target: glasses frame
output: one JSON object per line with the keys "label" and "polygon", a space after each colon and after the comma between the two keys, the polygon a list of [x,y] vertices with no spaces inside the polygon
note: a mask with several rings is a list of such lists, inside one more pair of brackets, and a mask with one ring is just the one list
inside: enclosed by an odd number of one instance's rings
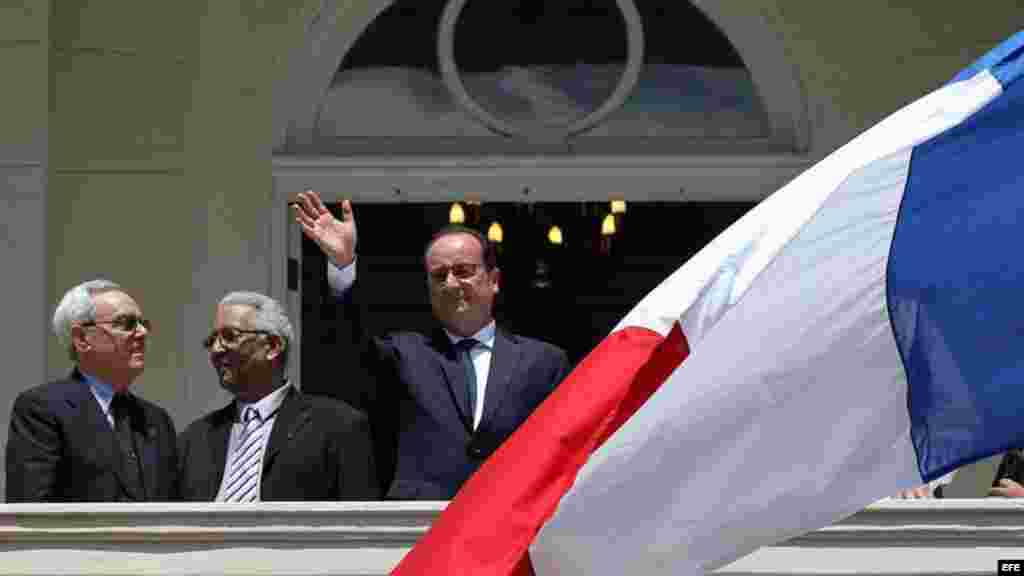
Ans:
{"label": "glasses frame", "polygon": [[[134,334],[138,332],[139,326],[144,327],[147,333],[152,331],[153,327],[152,322],[143,316],[129,315],[125,315],[106,320],[95,320],[78,323],[82,327],[92,327],[105,324],[113,326],[114,329],[127,334]],[[129,319],[134,325],[130,328],[117,325],[124,322]]]}
{"label": "glasses frame", "polygon": [[[237,348],[244,341],[240,337],[236,339],[235,343],[229,344],[222,336],[225,329],[211,332],[202,342],[203,349],[211,350],[217,342],[220,342],[221,347],[228,350]],[[228,329],[241,335],[252,334],[260,334],[270,336],[276,336],[270,332],[265,330],[249,330],[233,328],[227,328]]]}
{"label": "glasses frame", "polygon": [[[467,281],[477,277],[482,270],[486,270],[486,265],[472,262],[465,263],[456,263],[450,266],[441,266],[427,271],[428,279],[432,282],[439,285],[446,283],[449,275],[453,276],[460,281]],[[457,272],[461,269],[467,269],[472,268],[472,272],[464,275]]]}

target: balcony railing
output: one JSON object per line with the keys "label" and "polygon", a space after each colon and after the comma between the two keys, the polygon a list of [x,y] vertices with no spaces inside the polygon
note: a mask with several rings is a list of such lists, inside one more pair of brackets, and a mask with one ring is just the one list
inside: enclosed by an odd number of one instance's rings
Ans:
{"label": "balcony railing", "polygon": [[[328,574],[367,575],[388,573],[444,507],[444,502],[374,502],[366,503],[264,503],[253,505],[203,504],[24,504],[0,506],[0,574]],[[721,575],[844,574],[904,575],[995,574],[998,559],[1024,558],[1024,501],[980,500],[881,501],[835,525],[755,552],[716,572]]]}

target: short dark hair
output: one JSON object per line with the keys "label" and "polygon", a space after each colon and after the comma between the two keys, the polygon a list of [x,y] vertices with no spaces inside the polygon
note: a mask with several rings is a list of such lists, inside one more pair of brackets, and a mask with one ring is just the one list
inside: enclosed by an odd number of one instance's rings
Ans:
{"label": "short dark hair", "polygon": [[486,270],[493,270],[497,265],[497,252],[494,244],[489,241],[480,231],[462,225],[454,224],[450,224],[445,226],[434,233],[426,245],[423,252],[424,262],[431,247],[438,239],[446,236],[458,234],[465,234],[473,236],[482,247],[483,262]]}

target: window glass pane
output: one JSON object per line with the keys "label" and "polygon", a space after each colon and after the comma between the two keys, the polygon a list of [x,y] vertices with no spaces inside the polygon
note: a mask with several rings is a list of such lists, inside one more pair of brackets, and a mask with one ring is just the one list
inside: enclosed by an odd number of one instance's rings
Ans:
{"label": "window glass pane", "polygon": [[744,139],[769,137],[770,128],[752,78],[731,43],[707,17],[690,2],[664,2],[653,0],[635,0],[644,25],[645,48],[643,68],[636,86],[622,107],[583,137],[620,136],[659,137],[680,137],[696,139]]}
{"label": "window glass pane", "polygon": [[455,30],[455,60],[469,94],[478,104],[499,118],[520,123],[538,121],[545,125],[564,126],[581,119],[601,105],[611,95],[623,72],[627,54],[627,43],[625,22],[615,0],[562,0],[555,2],[540,0],[478,0],[466,2]]}
{"label": "window glass pane", "polygon": [[390,5],[369,25],[346,55],[334,77],[327,99],[321,104],[318,127],[321,136],[362,137],[473,136],[491,136],[490,132],[457,106],[443,83],[437,57],[437,26],[446,0],[400,0]]}

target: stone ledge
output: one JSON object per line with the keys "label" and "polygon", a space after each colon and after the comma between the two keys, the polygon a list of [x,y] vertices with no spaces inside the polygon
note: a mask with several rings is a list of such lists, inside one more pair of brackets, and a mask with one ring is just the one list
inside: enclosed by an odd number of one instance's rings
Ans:
{"label": "stone ledge", "polygon": [[[0,506],[0,574],[194,573],[387,574],[445,507],[445,502],[365,502],[244,504],[147,503],[143,504],[12,504]],[[991,574],[998,558],[1019,557],[1024,541],[1024,502],[983,500],[881,501],[837,524],[758,551],[715,572],[720,576],[802,574],[915,574]]]}
{"label": "stone ledge", "polygon": [[445,502],[357,502],[317,503],[288,502],[251,504],[195,503],[10,504],[0,507],[0,543],[93,544],[136,544],[140,543],[217,544],[240,546],[270,543],[370,543],[411,546],[427,529],[435,517],[445,506]]}

